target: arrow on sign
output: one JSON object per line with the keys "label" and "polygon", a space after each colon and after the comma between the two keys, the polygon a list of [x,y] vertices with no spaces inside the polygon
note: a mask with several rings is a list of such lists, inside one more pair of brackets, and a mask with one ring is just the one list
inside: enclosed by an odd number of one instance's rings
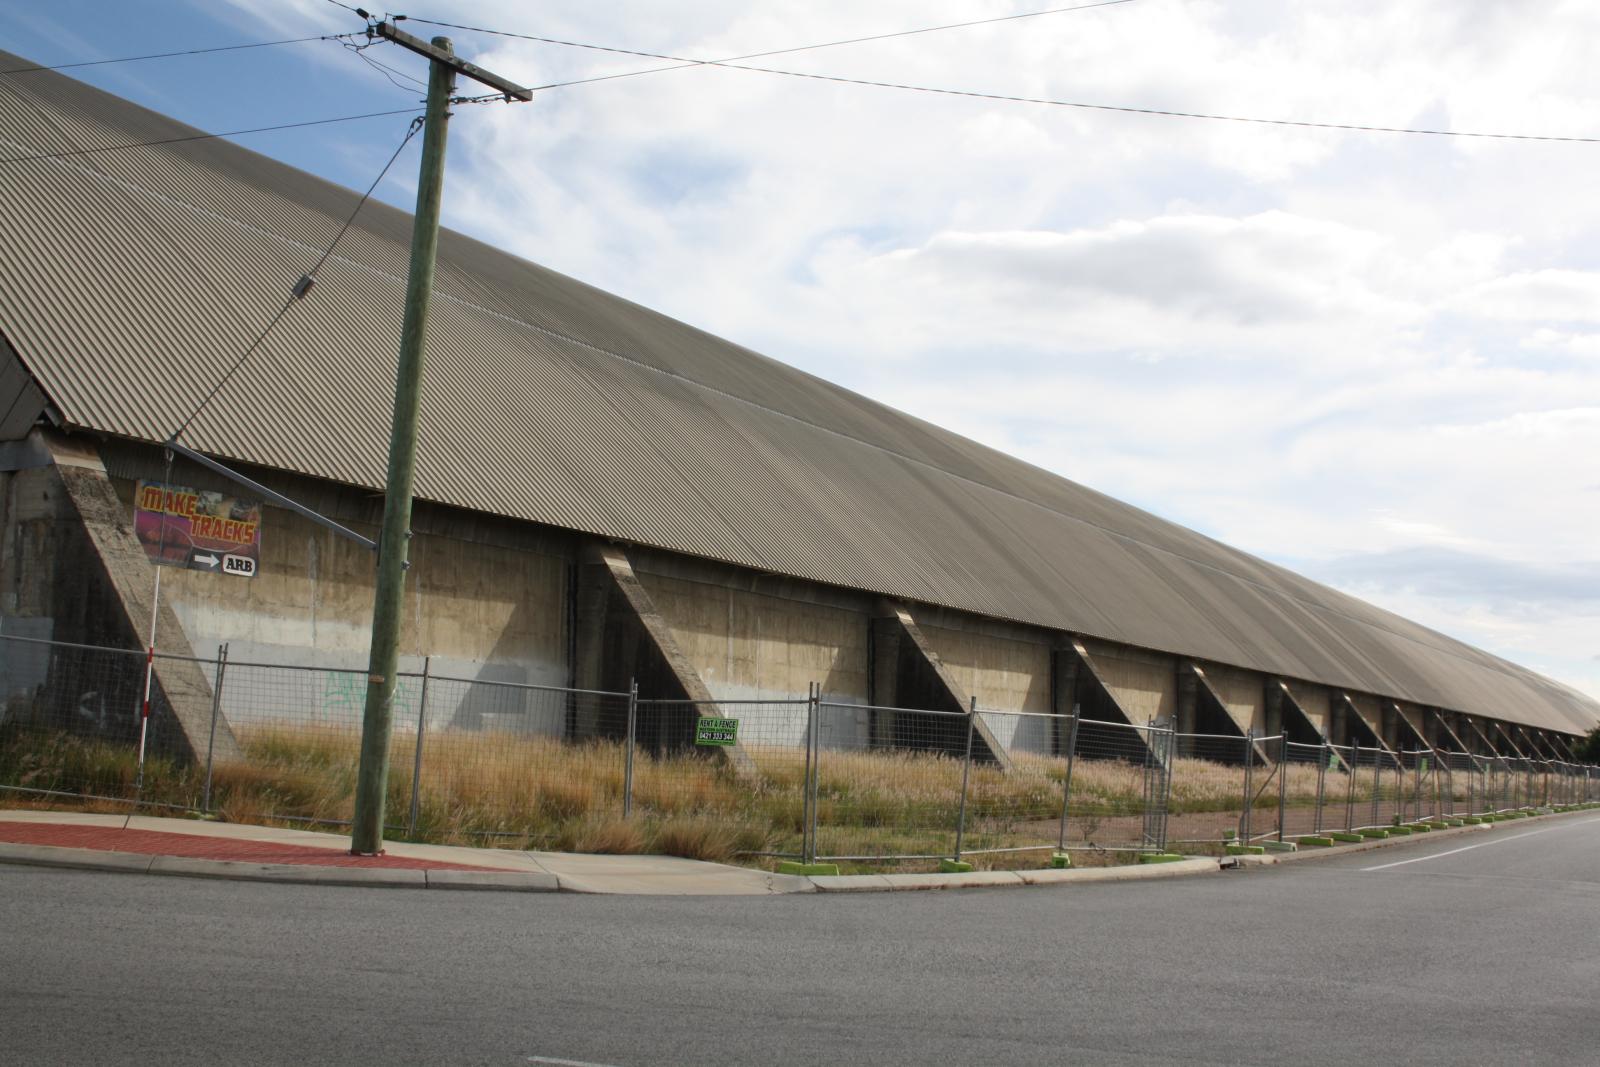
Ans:
{"label": "arrow on sign", "polygon": [[196,554],[193,558],[195,562],[203,564],[209,568],[215,568],[220,561],[219,558],[213,555],[200,555]]}

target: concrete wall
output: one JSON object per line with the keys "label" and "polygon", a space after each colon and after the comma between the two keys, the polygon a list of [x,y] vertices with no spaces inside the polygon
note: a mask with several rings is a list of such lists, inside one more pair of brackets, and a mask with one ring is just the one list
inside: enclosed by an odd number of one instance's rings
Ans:
{"label": "concrete wall", "polygon": [[864,615],[829,606],[659,575],[640,573],[640,579],[679,643],[717,700],[805,700],[811,683],[821,683],[825,700],[843,703],[865,703],[867,696],[866,636],[869,619]]}
{"label": "concrete wall", "polygon": [[[636,574],[681,649],[717,701],[804,701],[813,682],[820,684],[825,704],[864,706],[869,699],[868,641],[872,618],[864,598],[857,605],[827,601],[829,591],[788,580],[762,582],[760,578],[715,565],[675,560],[642,550],[632,553]],[[725,709],[741,721],[741,739],[778,744],[800,744],[804,737],[803,709],[750,707]],[[825,744],[863,745],[870,735],[867,712],[837,707],[823,709],[819,734]]]}
{"label": "concrete wall", "polygon": [[1265,677],[1255,672],[1206,663],[1204,669],[1206,677],[1230,718],[1242,732],[1253,729],[1259,734],[1265,734],[1267,726],[1265,708]]}
{"label": "concrete wall", "polygon": [[[212,655],[220,643],[228,643],[230,661],[349,669],[351,674],[232,667],[223,697],[231,721],[241,725],[252,717],[290,718],[298,712],[315,722],[356,723],[365,700],[365,666],[369,648],[375,558],[368,550],[286,509],[268,506],[262,512],[261,563],[257,577],[248,579],[167,568],[161,593],[173,607],[198,655]],[[401,640],[402,671],[419,672],[427,655],[431,674],[465,680],[429,682],[429,726],[560,732],[565,706],[534,692],[482,683],[564,686],[568,683],[566,583],[569,563],[536,545],[527,550],[426,532],[424,519],[415,523]],[[396,700],[396,719],[401,724],[415,723],[421,696],[421,679],[402,678]],[[118,479],[117,490],[130,510],[134,483]],[[376,527],[345,517],[346,524],[371,537]]]}
{"label": "concrete wall", "polygon": [[[429,725],[560,731],[565,717],[565,699],[492,682],[555,687],[569,684],[567,585],[571,543],[568,535],[419,503],[415,516],[401,650],[402,671],[419,672],[426,654],[433,674],[466,680],[430,684]],[[230,647],[223,707],[232,723],[277,720],[353,725],[359,721],[364,699],[375,561],[372,552],[288,510],[267,504],[262,510],[260,567],[256,578],[242,578],[169,567],[162,570],[161,600],[173,610],[195,656],[210,658],[224,642]],[[144,634],[87,632],[93,618],[114,613],[73,604],[108,596],[70,585],[84,582],[67,533],[79,518],[58,500],[59,478],[54,467],[18,470],[0,479],[6,514],[0,530],[0,621],[7,633],[130,647],[143,645]],[[361,533],[374,536],[382,499],[352,489],[287,475],[245,472]],[[108,442],[98,450],[130,527],[137,479],[159,480],[164,472],[156,449]],[[180,460],[172,472],[173,483],[238,492],[219,477]],[[401,725],[416,723],[421,680],[401,679],[395,715]],[[2,691],[33,683],[10,675],[23,668],[10,656],[0,670]],[[131,581],[155,583],[155,567],[139,559]]]}
{"label": "concrete wall", "polygon": [[[59,524],[65,504],[58,477],[52,467],[39,467],[12,472],[0,472],[0,629],[7,635],[45,640],[56,637],[55,608],[57,573],[53,560],[67,545]],[[49,657],[23,645],[5,644],[0,659],[0,707],[8,698],[34,690],[45,681]]]}
{"label": "concrete wall", "polygon": [[1347,709],[1347,714],[1356,717],[1373,732],[1377,733],[1384,744],[1392,748],[1395,743],[1394,723],[1385,721],[1380,701],[1375,697],[1364,694],[1349,693],[1351,707]]}
{"label": "concrete wall", "polygon": [[1331,703],[1329,691],[1325,687],[1308,683],[1291,681],[1288,686],[1291,695],[1310,720],[1324,736],[1329,737],[1333,743],[1343,743],[1342,739],[1333,737],[1333,725],[1331,721]]}
{"label": "concrete wall", "polygon": [[1392,712],[1396,715],[1396,735],[1402,749],[1409,751],[1414,751],[1429,744],[1431,740],[1424,710],[1419,706],[1397,702],[1385,702]]}
{"label": "concrete wall", "polygon": [[976,697],[979,708],[1000,711],[1046,713],[1051,712],[1050,670],[1051,646],[1043,640],[1029,642],[971,630],[953,628],[948,613],[943,613],[944,626],[919,621],[920,629],[968,697]]}
{"label": "concrete wall", "polygon": [[[1049,719],[1032,717],[1052,712],[1051,676],[1053,635],[1048,631],[962,616],[957,612],[928,609],[917,611],[918,627],[966,698],[976,698],[979,708],[989,713],[983,719],[998,743],[1008,749],[1046,753],[1052,750],[1055,726]],[[1006,712],[1025,712],[1033,715],[1015,715]]]}
{"label": "concrete wall", "polygon": [[1144,725],[1147,720],[1175,720],[1177,712],[1177,663],[1173,657],[1125,646],[1101,642],[1086,642],[1085,646],[1092,656],[1102,681],[1134,725]]}

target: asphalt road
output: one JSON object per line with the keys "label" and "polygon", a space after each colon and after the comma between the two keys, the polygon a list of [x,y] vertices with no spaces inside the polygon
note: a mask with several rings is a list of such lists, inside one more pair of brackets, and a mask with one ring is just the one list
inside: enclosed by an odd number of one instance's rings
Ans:
{"label": "asphalt road", "polygon": [[1600,1062],[1600,817],[1587,814],[1277,868],[1167,881],[1073,887],[763,898],[647,898],[387,890],[239,883],[0,866],[0,1059],[7,1063],[425,1063],[658,1065],[799,1063],[1568,1064]]}

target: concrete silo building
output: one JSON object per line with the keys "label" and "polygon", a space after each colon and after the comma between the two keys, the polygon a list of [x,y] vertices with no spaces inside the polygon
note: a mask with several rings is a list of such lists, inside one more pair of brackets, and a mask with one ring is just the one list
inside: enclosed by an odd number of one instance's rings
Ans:
{"label": "concrete silo building", "polygon": [[[456,233],[442,238],[425,384],[405,653],[469,677],[615,690],[635,677],[650,695],[730,699],[802,697],[814,681],[835,701],[863,706],[1065,710],[1074,705],[1134,721],[1165,717],[1202,732],[1284,731],[1290,737],[1555,757],[1600,720],[1597,702],[1522,667],[827,382]],[[56,74],[0,80],[0,626],[6,634],[139,647],[150,610],[150,568],[132,522],[136,485],[164,478],[162,446],[254,337],[345,220],[357,195],[222,140],[180,140],[192,129]],[[184,433],[186,444],[368,535],[379,517],[410,216],[369,203],[303,300]],[[361,665],[366,649],[373,573],[367,550],[270,503],[261,510],[259,572],[248,578],[173,569],[167,573],[157,644],[281,663]],[[220,477],[180,459],[172,479],[203,491],[238,492]],[[0,677],[7,689],[35,683],[16,666]],[[883,727],[864,709],[854,727],[865,736]],[[165,139],[171,143],[113,151],[81,150]]]}

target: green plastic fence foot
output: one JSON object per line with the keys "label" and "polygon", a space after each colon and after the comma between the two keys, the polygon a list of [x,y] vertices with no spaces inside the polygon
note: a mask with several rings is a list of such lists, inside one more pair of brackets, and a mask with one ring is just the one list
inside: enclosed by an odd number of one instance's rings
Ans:
{"label": "green plastic fence foot", "polygon": [[1399,825],[1386,828],[1386,832],[1391,835],[1407,836],[1411,835],[1413,831],[1410,826],[1397,826]]}
{"label": "green plastic fence foot", "polygon": [[1266,851],[1275,852],[1294,852],[1298,851],[1298,847],[1294,842],[1282,841],[1266,841],[1261,845]]}
{"label": "green plastic fence foot", "polygon": [[1067,869],[1072,867],[1071,854],[1058,852],[1052,855],[1050,861],[1050,867],[1053,869]]}
{"label": "green plastic fence foot", "polygon": [[968,873],[973,871],[973,866],[970,862],[945,859],[941,859],[939,867],[940,873]]}
{"label": "green plastic fence foot", "polygon": [[1464,825],[1481,825],[1488,821],[1480,817],[1470,816],[1460,817],[1459,822]]}
{"label": "green plastic fence foot", "polygon": [[840,873],[838,864],[832,863],[806,863],[795,861],[781,861],[778,866],[778,873],[789,875],[812,876],[835,876]]}
{"label": "green plastic fence foot", "polygon": [[1389,831],[1382,829],[1369,828],[1358,831],[1360,835],[1366,838],[1377,839],[1383,839],[1389,837]]}
{"label": "green plastic fence foot", "polygon": [[1348,843],[1361,843],[1366,839],[1358,833],[1336,831],[1327,833],[1326,836],[1337,842]]}
{"label": "green plastic fence foot", "polygon": [[1184,858],[1178,854],[1164,853],[1141,853],[1138,861],[1142,864],[1177,862]]}
{"label": "green plastic fence foot", "polygon": [[1333,847],[1335,843],[1331,836],[1325,836],[1310,835],[1297,838],[1296,843],[1302,846],[1327,847]]}
{"label": "green plastic fence foot", "polygon": [[1262,846],[1231,843],[1225,846],[1227,855],[1260,855],[1264,854],[1265,850]]}
{"label": "green plastic fence foot", "polygon": [[1423,833],[1431,832],[1433,828],[1429,823],[1414,823],[1408,824],[1406,828],[1412,832]]}

